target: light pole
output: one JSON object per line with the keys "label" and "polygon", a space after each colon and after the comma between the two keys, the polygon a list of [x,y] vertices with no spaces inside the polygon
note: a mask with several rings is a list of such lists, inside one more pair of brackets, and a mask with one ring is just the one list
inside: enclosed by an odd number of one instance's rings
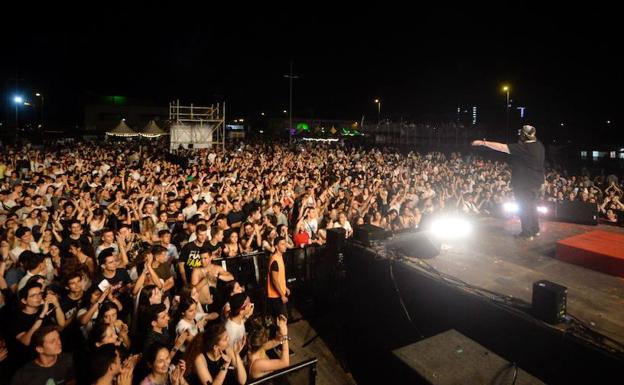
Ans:
{"label": "light pole", "polygon": [[284,78],[288,78],[289,80],[289,100],[290,104],[289,109],[289,137],[292,136],[292,114],[293,106],[292,108],[293,100],[293,79],[296,79],[300,77],[293,75],[293,63],[294,62],[290,61],[290,72],[288,75],[284,75]]}
{"label": "light pole", "polygon": [[15,105],[15,123],[16,133],[19,127],[18,112],[20,110],[17,108],[25,102],[21,96],[15,96],[13,100]]}
{"label": "light pole", "polygon": [[379,99],[375,99],[374,102],[376,105],[377,103],[378,115],[378,125],[380,122],[380,115],[381,105],[381,101]]}
{"label": "light pole", "polygon": [[510,87],[507,85],[503,85],[502,89],[506,94],[506,137],[508,142],[509,140],[510,129],[509,124],[509,119],[510,99]]}
{"label": "light pole", "polygon": [[34,95],[41,99],[40,106],[40,120],[41,128],[43,131],[44,121],[44,96],[40,93],[38,92]]}

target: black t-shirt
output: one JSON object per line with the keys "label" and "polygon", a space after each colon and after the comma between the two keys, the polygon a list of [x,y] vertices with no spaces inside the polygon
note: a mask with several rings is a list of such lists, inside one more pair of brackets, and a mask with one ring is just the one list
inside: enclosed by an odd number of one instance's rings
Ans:
{"label": "black t-shirt", "polygon": [[62,331],[61,334],[63,345],[65,351],[72,351],[83,342],[83,336],[80,328],[80,324],[76,316],[78,311],[83,305],[84,296],[78,300],[74,300],[68,297],[68,295],[65,295],[61,298],[60,303],[61,307],[65,315],[66,322],[71,322],[65,326]]}
{"label": "black t-shirt", "polygon": [[204,248],[210,251],[212,256],[217,257],[219,256],[218,250],[222,249],[223,247],[223,243],[221,242],[219,242],[215,245],[212,244],[212,242],[207,242],[204,244]]}
{"label": "black t-shirt", "polygon": [[115,273],[115,274],[112,278],[108,278],[104,276],[102,272],[98,273],[98,274],[95,278],[93,284],[97,287],[105,278],[112,286],[120,282],[124,285],[130,284],[131,279],[127,270],[122,268],[118,268]]}
{"label": "black t-shirt", "polygon": [[158,343],[167,347],[170,349],[173,347],[173,342],[170,337],[167,329],[163,330],[163,333],[158,333],[152,329],[146,334],[145,339],[143,343],[143,351],[144,357],[154,343]]}
{"label": "black t-shirt", "polygon": [[82,252],[89,256],[93,258],[95,255],[95,251],[91,242],[87,236],[81,235],[78,239],[74,239],[70,237],[65,238],[61,244],[60,250],[64,253],[69,253],[69,247],[72,242],[77,241],[80,243]]}
{"label": "black t-shirt", "polygon": [[182,249],[178,263],[184,263],[185,272],[189,283],[191,280],[192,270],[196,268],[201,268],[202,264],[200,255],[202,251],[207,243],[205,243],[201,246],[198,246],[195,241],[193,241],[185,245]]}
{"label": "black t-shirt", "polygon": [[[257,237],[254,233],[251,237],[252,239],[250,246],[250,251],[248,252],[253,252],[261,250],[261,246],[257,241]],[[244,235],[241,239],[241,244],[246,245],[249,240],[249,237],[245,236]]]}
{"label": "black t-shirt", "polygon": [[536,142],[524,143],[521,142],[508,144],[511,157],[512,175],[512,185],[516,187],[532,189],[537,188],[544,182],[544,169],[545,149],[541,142],[537,141]]}
{"label": "black t-shirt", "polygon": [[243,211],[231,211],[227,216],[228,225],[232,226],[230,225],[237,223],[241,223],[245,220],[246,216]]}
{"label": "black t-shirt", "polygon": [[56,363],[50,367],[41,367],[33,361],[28,362],[28,363],[16,372],[11,381],[11,385],[30,385],[65,384],[75,379],[73,360],[70,354],[65,353],[58,356]]}
{"label": "black t-shirt", "polygon": [[[27,314],[20,310],[13,317],[11,324],[10,334],[13,340],[7,341],[12,344],[12,354],[18,367],[22,365],[34,357],[34,350],[20,342],[17,338],[18,335],[24,332],[28,332],[37,321],[43,309],[43,305],[41,305],[35,314]],[[40,326],[40,327],[54,325],[51,319],[55,314],[52,310],[45,318]]]}

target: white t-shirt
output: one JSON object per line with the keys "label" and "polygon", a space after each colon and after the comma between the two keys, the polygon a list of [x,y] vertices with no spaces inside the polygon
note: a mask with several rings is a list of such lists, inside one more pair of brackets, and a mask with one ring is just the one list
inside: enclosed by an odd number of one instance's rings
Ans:
{"label": "white t-shirt", "polygon": [[233,347],[235,343],[243,340],[246,332],[244,322],[240,325],[230,319],[228,319],[225,324],[225,327],[229,337],[229,347]]}

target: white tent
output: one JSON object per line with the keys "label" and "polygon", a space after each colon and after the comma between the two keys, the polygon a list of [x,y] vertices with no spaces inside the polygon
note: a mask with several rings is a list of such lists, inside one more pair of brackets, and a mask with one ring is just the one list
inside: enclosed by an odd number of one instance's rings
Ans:
{"label": "white tent", "polygon": [[121,137],[134,137],[139,135],[138,133],[133,130],[126,124],[124,120],[122,120],[114,129],[106,133],[106,135]]}
{"label": "white tent", "polygon": [[142,132],[139,133],[140,136],[151,138],[155,138],[159,137],[163,135],[167,135],[167,133],[163,130],[156,124],[154,120],[150,120]]}

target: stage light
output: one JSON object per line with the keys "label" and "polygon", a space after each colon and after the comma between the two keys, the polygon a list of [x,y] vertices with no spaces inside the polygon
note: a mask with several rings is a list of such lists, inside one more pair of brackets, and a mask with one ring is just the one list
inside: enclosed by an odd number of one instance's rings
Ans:
{"label": "stage light", "polygon": [[519,212],[519,205],[514,202],[507,202],[503,204],[503,209],[506,213],[510,213],[514,214]]}
{"label": "stage light", "polygon": [[24,101],[22,97],[20,96],[15,96],[14,99],[14,103],[18,104],[22,104]]}
{"label": "stage light", "polygon": [[545,206],[538,206],[537,209],[538,213],[543,214],[547,214],[548,212],[548,208]]}
{"label": "stage light", "polygon": [[436,219],[431,223],[430,230],[433,235],[440,239],[456,239],[465,237],[470,234],[472,230],[472,226],[470,222],[464,218],[460,217],[441,217]]}

